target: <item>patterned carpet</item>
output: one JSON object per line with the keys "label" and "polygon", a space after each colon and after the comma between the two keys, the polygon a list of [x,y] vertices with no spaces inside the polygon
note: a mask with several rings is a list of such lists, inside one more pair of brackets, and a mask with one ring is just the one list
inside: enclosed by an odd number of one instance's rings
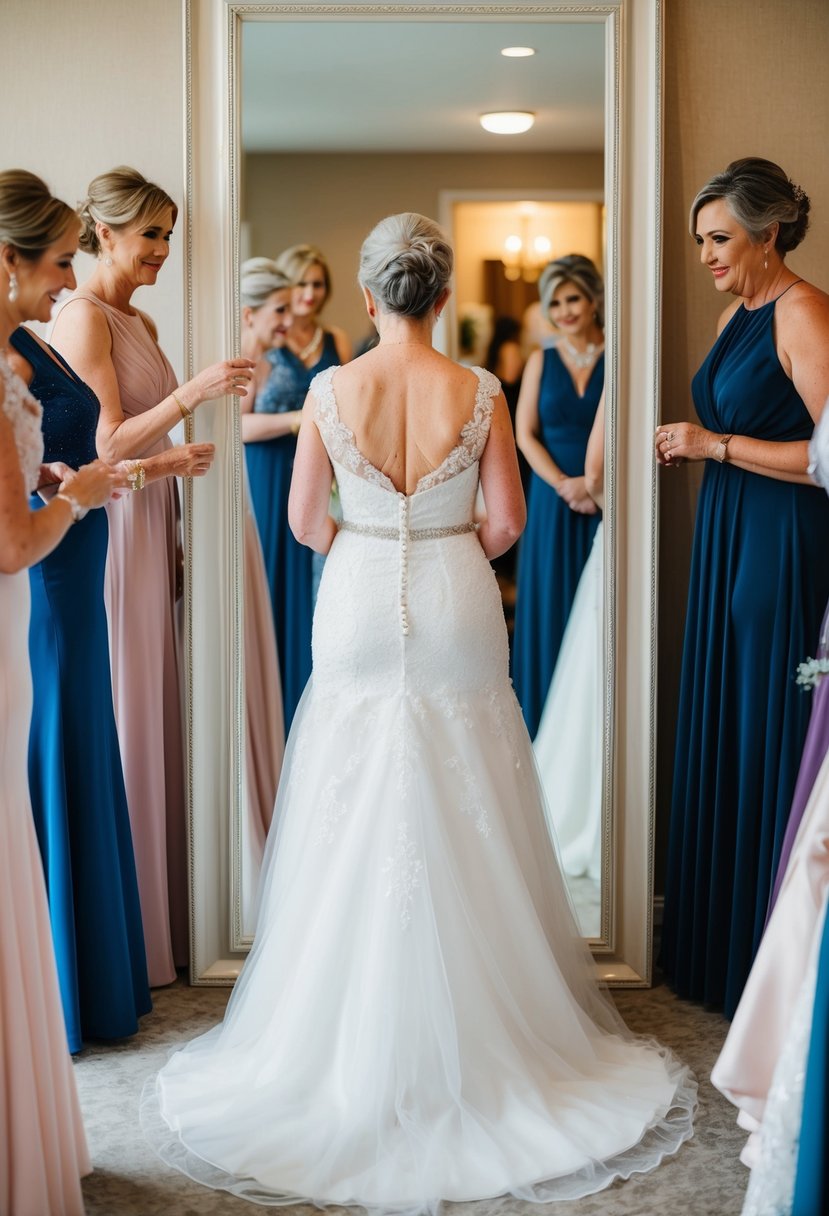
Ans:
{"label": "patterned carpet", "polygon": [[[114,1046],[88,1048],[76,1058],[76,1073],[95,1172],[83,1183],[87,1216],[249,1216],[262,1209],[222,1193],[204,1189],[160,1164],[143,1141],[137,1119],[138,1098],[145,1078],[162,1064],[173,1048],[219,1021],[228,995],[227,989],[192,988],[180,983],[155,993],[155,1010],[143,1022],[140,1036]],[[733,1108],[711,1087],[708,1077],[728,1026],[721,1016],[677,999],[663,985],[649,991],[619,991],[615,997],[621,1013],[633,1031],[658,1037],[694,1068],[700,1083],[700,1105],[694,1138],[650,1176],[637,1177],[582,1200],[554,1205],[555,1216],[672,1216],[739,1216],[748,1175],[737,1159],[744,1136],[735,1125]],[[539,1216],[540,1207],[511,1200],[446,1205],[445,1216]],[[286,1216],[315,1216],[317,1208],[301,1206],[278,1209]]]}

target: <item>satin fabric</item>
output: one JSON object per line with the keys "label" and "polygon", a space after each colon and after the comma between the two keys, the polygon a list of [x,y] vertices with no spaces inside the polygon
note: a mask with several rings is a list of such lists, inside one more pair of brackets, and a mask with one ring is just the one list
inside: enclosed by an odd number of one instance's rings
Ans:
{"label": "satin fabric", "polygon": [[[722,1007],[729,1018],[735,1011],[761,937],[773,879],[780,854],[808,722],[810,702],[795,683],[796,668],[814,645],[829,592],[829,563],[817,559],[829,534],[829,500],[819,488],[781,481],[708,460],[697,509],[680,691],[661,965],[678,994]],[[814,423],[776,356],[773,325],[775,301],[751,311],[741,306],[723,330],[694,379],[693,397],[702,425],[714,431],[780,441],[809,439]]]}
{"label": "satin fabric", "polygon": [[[95,510],[72,527],[55,550],[30,570],[31,606],[29,648],[34,694],[28,761],[33,812],[47,883],[52,933],[70,1051],[81,1051],[85,1038],[118,1038],[136,1033],[140,1016],[151,1010],[132,838],[113,708],[104,589],[109,530],[105,510]],[[12,335],[11,343],[35,370],[30,389],[43,405],[44,460],[63,461],[73,469],[95,458],[95,431],[99,408],[96,396],[65,367],[58,366],[22,328]],[[41,510],[43,500],[33,494],[29,506]]]}
{"label": "satin fabric", "polygon": [[[531,737],[536,735],[582,571],[587,561],[600,516],[574,513],[548,483],[532,472],[527,497],[527,524],[519,548],[512,660],[512,680]],[[583,476],[587,444],[604,384],[604,354],[597,359],[583,396],[578,395],[572,377],[554,347],[544,351],[538,405],[540,438],[560,469],[569,477]]]}

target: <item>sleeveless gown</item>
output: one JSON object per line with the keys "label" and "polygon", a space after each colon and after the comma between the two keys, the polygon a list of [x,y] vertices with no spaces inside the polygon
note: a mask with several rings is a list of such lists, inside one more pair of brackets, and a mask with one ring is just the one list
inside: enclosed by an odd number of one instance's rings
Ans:
{"label": "sleeveless gown", "polygon": [[[34,694],[29,746],[29,778],[33,812],[46,877],[54,945],[70,1051],[81,1051],[84,1039],[118,1038],[137,1033],[139,1017],[151,1009],[138,891],[125,788],[113,709],[104,590],[108,537],[107,512],[95,509],[70,529],[59,545],[30,571],[31,610],[29,648]],[[95,394],[61,361],[61,368],[22,327],[12,334],[11,343],[35,370],[30,389],[43,406],[44,459],[78,467],[96,459],[95,436],[99,407]],[[33,494],[29,506],[41,510],[43,500]]]}
{"label": "sleeveless gown", "polygon": [[[277,438],[244,444],[253,510],[259,532],[272,603],[281,676],[285,729],[289,730],[296,709],[311,672],[311,633],[313,613],[313,552],[295,540],[288,524],[287,507],[297,436],[288,434]],[[283,413],[301,409],[314,375],[339,362],[333,335],[325,331],[320,358],[312,368],[307,368],[293,352],[285,348],[271,350],[265,355],[272,369],[266,384],[255,400],[254,412]]]}
{"label": "sleeveless gown", "polygon": [[[150,986],[169,984],[176,979],[176,966],[187,965],[188,941],[183,739],[175,595],[178,524],[177,490],[173,479],[165,477],[108,505],[110,537],[105,586],[110,642],[113,694],[136,862]],[[174,372],[140,314],[123,313],[81,288],[62,307],[71,309],[73,299],[84,299],[99,307],[106,317],[112,340],[111,352],[124,417],[136,417],[169,395],[178,386]],[[165,435],[135,457],[158,454],[173,445]]]}
{"label": "sleeveless gown", "polygon": [[[761,937],[808,724],[810,701],[794,681],[798,664],[813,650],[829,591],[829,563],[817,559],[829,534],[829,498],[817,487],[793,484],[708,460],[697,509],[680,692],[661,964],[678,995],[722,1006],[728,1018],[734,1014]],[[694,402],[702,425],[717,432],[743,434],[770,441],[809,439],[815,424],[780,364],[773,339],[775,300],[755,310],[740,307],[724,328],[693,381]]]}
{"label": "sleeveless gown", "polygon": [[[824,745],[809,790],[802,789],[803,806],[785,870],[778,876],[778,895],[722,1052],[712,1073],[712,1082],[739,1108],[738,1123],[752,1134],[743,1155],[751,1162],[757,1157],[764,1184],[751,1182],[758,1196],[757,1213],[764,1211],[765,1196],[782,1186],[793,1191],[794,1161],[780,1149],[785,1126],[787,1140],[796,1146],[799,1133],[817,1161],[816,1148],[826,1140],[829,1117],[826,1062],[827,1026],[825,1011],[829,1004],[829,939],[825,942],[824,914],[829,898],[829,755]],[[812,445],[820,483],[829,491],[829,411],[824,411]],[[807,1105],[802,1102],[802,1086],[810,1019],[813,1026],[815,1065]],[[802,1046],[798,1059],[790,1058],[794,1026],[801,1026]],[[827,1171],[821,1168],[816,1175],[829,1190]],[[820,1202],[802,1213],[824,1211]],[[817,690],[829,686],[829,676],[823,676]],[[791,1194],[779,1211],[789,1211]],[[800,1106],[792,1100],[793,1093],[800,1096]],[[829,538],[829,528],[824,536],[824,548]],[[801,766],[799,789],[805,775]],[[816,1003],[815,1016],[811,1018],[811,1006]]]}
{"label": "sleeveless gown", "polygon": [[[28,573],[0,574],[0,774],[0,1088],[0,1210],[7,1216],[40,1216],[52,1212],[67,1216],[84,1216],[79,1178],[91,1170],[67,1043],[52,944],[42,866],[29,804],[26,757],[32,695],[26,639],[30,599]],[[11,423],[28,493],[35,489],[43,453],[39,407],[0,355],[0,373],[5,398],[0,406]]]}
{"label": "sleeveless gown", "polygon": [[317,422],[338,482],[344,518],[325,564],[314,620],[314,670],[293,724],[277,804],[278,827],[269,836],[254,946],[231,998],[224,1022],[175,1054],[144,1090],[143,1127],[164,1159],[203,1183],[266,1205],[356,1202],[376,1213],[436,1211],[441,1199],[465,1200],[509,1193],[535,1201],[577,1197],[656,1164],[690,1135],[695,1085],[685,1069],[656,1043],[630,1039],[593,980],[592,960],[574,924],[545,823],[531,746],[508,676],[507,636],[498,586],[471,522],[498,381],[480,369],[474,412],[455,450],[407,497],[362,456],[338,415],[331,368],[313,381]]}
{"label": "sleeveless gown", "polygon": [[[548,483],[532,471],[527,498],[527,525],[519,547],[512,669],[514,687],[531,737],[536,735],[580,577],[589,555],[600,516],[575,514]],[[604,354],[600,355],[593,368],[583,397],[578,395],[571,375],[553,346],[544,351],[538,406],[541,439],[560,469],[568,476],[583,476],[587,444],[603,388],[604,376]]]}

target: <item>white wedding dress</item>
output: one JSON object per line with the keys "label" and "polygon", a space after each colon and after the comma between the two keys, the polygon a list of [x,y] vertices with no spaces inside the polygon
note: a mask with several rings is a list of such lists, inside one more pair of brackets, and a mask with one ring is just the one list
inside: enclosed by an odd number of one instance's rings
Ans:
{"label": "white wedding dress", "polygon": [[344,519],[325,564],[313,625],[313,673],[292,726],[263,872],[255,943],[220,1025],[176,1052],[144,1091],[143,1125],[163,1159],[200,1181],[264,1205],[355,1203],[375,1213],[434,1213],[442,1200],[468,1200],[511,1193],[530,1202],[576,1198],[656,1164],[691,1135],[696,1086],[688,1071],[664,1047],[630,1037],[593,980],[591,958],[578,935],[545,823],[531,745],[508,678],[507,634],[496,580],[474,531],[473,509],[498,381],[480,369],[474,414],[448,458],[407,497],[365,459],[338,415],[330,368],[313,381],[317,423],[336,473]]}

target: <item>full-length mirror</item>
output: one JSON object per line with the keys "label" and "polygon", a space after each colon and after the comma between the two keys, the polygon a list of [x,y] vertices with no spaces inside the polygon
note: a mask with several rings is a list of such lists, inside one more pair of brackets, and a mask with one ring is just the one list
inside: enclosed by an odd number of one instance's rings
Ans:
{"label": "full-length mirror", "polygon": [[[187,504],[189,760],[192,890],[193,979],[207,984],[232,979],[253,936],[255,887],[281,758],[281,744],[310,670],[311,618],[322,565],[294,545],[285,510],[299,407],[313,374],[368,347],[374,338],[355,279],[361,241],[380,217],[409,209],[439,219],[456,249],[453,291],[434,343],[458,362],[492,368],[510,394],[529,493],[530,519],[523,542],[495,566],[512,638],[513,680],[536,750],[554,835],[576,913],[603,975],[612,982],[647,983],[650,972],[653,725],[653,478],[643,450],[629,439],[655,417],[656,328],[651,306],[658,277],[658,6],[650,0],[596,5],[534,5],[527,21],[518,6],[354,5],[264,5],[192,0],[187,16],[190,63],[188,251],[193,262],[187,325],[192,358],[210,344],[257,359],[256,389],[238,416],[206,412],[201,427],[220,449],[221,484],[209,497],[194,486]],[[536,123],[521,135],[492,134],[478,122],[483,112],[532,111]],[[636,662],[621,662],[620,629],[635,646]],[[229,750],[217,757],[205,742],[224,731]],[[621,73],[624,31],[629,40],[627,93]],[[624,312],[635,293],[646,303]],[[215,578],[217,548],[225,583]],[[534,54],[504,55],[518,46]]]}
{"label": "full-length mirror", "polygon": [[[236,882],[242,946],[251,940],[256,869],[277,791],[280,727],[289,728],[311,668],[311,618],[323,561],[295,541],[288,526],[287,499],[300,410],[313,375],[358,353],[377,340],[355,279],[360,243],[375,223],[387,215],[412,210],[439,219],[450,235],[456,258],[451,303],[435,340],[446,353],[499,375],[513,416],[521,396],[524,480],[530,517],[523,540],[495,563],[512,641],[514,684],[537,748],[550,819],[583,933],[594,940],[602,937],[602,872],[609,869],[609,834],[602,831],[603,657],[600,509],[582,488],[586,449],[604,384],[604,146],[605,36],[599,23],[537,24],[531,34],[520,23],[352,22],[244,21],[241,35],[240,250],[241,352],[260,361],[255,388],[243,406],[241,429],[252,516],[245,519],[245,763]],[[536,120],[528,131],[507,135],[484,130],[479,115],[507,109],[529,112]],[[543,268],[573,254],[584,260],[573,273],[557,272],[555,304]],[[554,488],[559,478],[571,481],[577,496],[570,505]],[[291,290],[282,290],[261,259],[287,278]],[[282,716],[268,694],[281,683]]]}

